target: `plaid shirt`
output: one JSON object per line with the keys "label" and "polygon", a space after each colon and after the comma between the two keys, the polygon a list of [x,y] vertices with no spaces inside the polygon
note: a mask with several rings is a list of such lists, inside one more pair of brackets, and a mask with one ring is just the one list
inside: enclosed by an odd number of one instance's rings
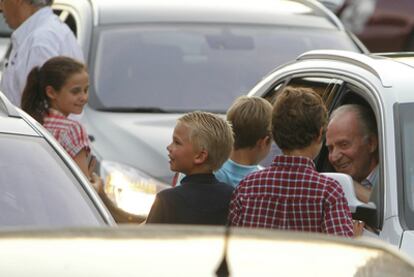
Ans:
{"label": "plaid shirt", "polygon": [[333,234],[351,237],[353,233],[353,225],[350,211],[342,188],[338,182],[318,173],[312,160],[304,157],[277,156],[274,160],[272,165],[260,171],[252,173],[242,180],[234,192],[231,200],[229,216],[230,224],[236,226],[272,228]]}
{"label": "plaid shirt", "polygon": [[89,153],[90,151],[89,142],[87,134],[84,128],[79,122],[69,119],[58,111],[53,109],[49,109],[49,112],[44,118],[43,126],[50,132],[69,154],[73,159],[83,148]]}

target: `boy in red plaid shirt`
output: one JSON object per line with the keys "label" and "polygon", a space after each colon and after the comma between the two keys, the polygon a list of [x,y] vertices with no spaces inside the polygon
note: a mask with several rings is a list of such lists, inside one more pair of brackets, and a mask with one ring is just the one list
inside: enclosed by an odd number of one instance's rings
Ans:
{"label": "boy in red plaid shirt", "polygon": [[273,109],[272,120],[272,131],[275,142],[282,149],[283,155],[275,157],[271,165],[263,170],[251,174],[242,180],[234,192],[231,200],[229,216],[230,224],[236,226],[271,228],[332,234],[349,237],[353,237],[353,224],[350,212],[342,188],[338,182],[322,175],[317,172],[313,160],[320,152],[327,123],[327,113],[326,108],[320,96],[310,89],[288,87],[278,95]]}

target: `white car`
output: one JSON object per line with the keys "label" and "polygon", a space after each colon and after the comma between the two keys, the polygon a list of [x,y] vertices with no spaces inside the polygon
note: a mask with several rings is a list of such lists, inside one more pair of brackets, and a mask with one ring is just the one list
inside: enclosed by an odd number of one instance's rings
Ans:
{"label": "white car", "polygon": [[[371,108],[376,117],[379,135],[379,156],[380,180],[379,185],[375,187],[371,199],[373,203],[369,206],[354,210],[355,214],[358,218],[358,213],[367,212],[365,216],[370,225],[380,231],[375,236],[394,245],[414,257],[414,103],[414,70],[412,59],[401,57],[392,58],[372,55],[365,55],[343,51],[318,50],[309,52],[299,56],[296,60],[278,68],[268,75],[251,90],[249,94],[270,98],[277,97],[277,93],[285,86],[294,86],[309,87],[320,93],[330,111],[339,106],[346,103],[358,103],[366,105]],[[331,171],[326,147],[324,146],[316,162],[319,171]]]}
{"label": "white car", "polygon": [[317,1],[281,0],[199,0],[195,1],[179,0],[118,0],[55,0],[53,8],[77,35],[84,51],[91,77],[90,100],[81,120],[92,140],[92,147],[100,166],[100,174],[105,181],[103,196],[118,221],[139,221],[145,218],[158,191],[171,185],[173,173],[169,168],[166,146],[170,143],[176,119],[186,112],[197,110],[224,113],[236,97],[247,93],[261,77],[276,66],[286,62],[307,50],[328,48],[362,52],[367,51],[353,36],[345,31],[341,23],[333,14]]}
{"label": "white car", "polygon": [[299,277],[307,276],[320,277],[414,277],[414,263],[409,257],[380,241],[369,239],[349,239],[312,233],[291,232],[250,228],[242,229],[232,227],[227,237],[224,227],[203,226],[147,225],[142,227],[133,226],[114,228],[86,229],[74,229],[55,231],[26,231],[10,233],[4,232],[0,233],[0,275],[10,277],[87,277],[91,276],[108,277],[120,276],[125,277],[141,276],[146,277],[176,276],[183,277],[202,277],[223,276],[241,277],[264,276]]}
{"label": "white car", "polygon": [[0,226],[0,230],[13,228],[13,230],[24,228],[52,228],[75,227],[94,227],[115,225],[114,220],[86,178],[73,160],[48,131],[28,115],[11,104],[0,91]]}

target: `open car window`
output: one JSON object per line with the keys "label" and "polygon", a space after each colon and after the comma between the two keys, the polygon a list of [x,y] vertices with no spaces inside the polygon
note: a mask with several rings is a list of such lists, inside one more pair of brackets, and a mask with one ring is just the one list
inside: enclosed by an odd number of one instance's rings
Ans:
{"label": "open car window", "polygon": [[[381,129],[381,123],[375,109],[373,108],[372,99],[367,99],[366,96],[370,94],[367,88],[362,85],[344,81],[334,100],[328,108],[330,113],[340,106],[348,104],[356,104],[364,106],[371,110],[371,112],[375,115],[378,133],[379,174],[379,180],[378,185],[374,186],[371,193],[369,201],[376,208],[375,212],[371,214],[370,226],[377,230],[381,230],[383,222],[383,209],[384,205],[383,201],[384,197],[383,178],[382,152]],[[329,153],[327,147],[323,144],[320,154],[316,162],[317,169],[321,172],[333,172],[335,171],[329,161],[328,156]]]}
{"label": "open car window", "polygon": [[[365,106],[371,109],[375,113],[369,101],[363,97],[370,94],[366,92],[368,89],[361,84],[353,83],[343,79],[339,76],[327,76],[315,74],[314,75],[306,74],[307,75],[290,77],[276,83],[264,94],[264,98],[268,99],[271,103],[275,102],[279,93],[286,87],[297,87],[311,89],[319,94],[322,98],[330,114],[337,108],[342,105],[349,104],[357,104]],[[383,217],[382,215],[383,197],[382,175],[380,178],[380,185],[375,187],[371,195],[370,201],[374,203],[376,210],[375,218],[371,221],[376,229],[381,229]],[[328,160],[329,153],[324,141],[319,155],[315,160],[316,167],[319,172],[336,172]],[[268,156],[260,163],[265,166],[270,165],[275,155],[281,154],[281,150],[273,143],[271,150]],[[379,153],[381,158],[381,136],[379,136]],[[377,122],[378,130],[380,131],[378,118],[377,116]],[[380,157],[380,169],[382,168]]]}
{"label": "open car window", "polygon": [[[316,76],[297,77],[284,80],[275,84],[269,91],[265,93],[264,98],[271,102],[273,104],[276,100],[278,95],[284,88],[288,86],[298,88],[307,88],[311,89],[319,94],[323,98],[325,103],[327,103],[328,111],[330,106],[331,107],[338,96],[338,92],[342,86],[343,81],[334,78],[315,75]],[[277,145],[273,141],[272,145],[271,150],[265,159],[260,164],[264,166],[270,165],[272,161],[274,156],[281,153],[281,151]]]}

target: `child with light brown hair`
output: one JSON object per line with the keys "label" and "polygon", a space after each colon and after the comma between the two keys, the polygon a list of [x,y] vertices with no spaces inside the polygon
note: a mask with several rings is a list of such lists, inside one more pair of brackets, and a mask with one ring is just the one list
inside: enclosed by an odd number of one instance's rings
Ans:
{"label": "child with light brown hair", "polygon": [[96,161],[92,154],[87,133],[83,126],[77,121],[72,120],[68,116],[71,114],[81,114],[88,100],[89,80],[89,75],[85,64],[72,58],[63,56],[57,56],[48,60],[40,67],[34,67],[29,73],[22,97],[21,104],[22,109],[44,126],[56,139],[77,164],[82,171],[89,179],[94,188],[99,191],[102,185],[100,177],[94,173]]}
{"label": "child with light brown hair", "polygon": [[252,97],[242,96],[237,98],[227,112],[227,120],[231,123],[234,134],[234,143],[232,152],[230,157],[215,174],[216,178],[221,181],[236,187],[243,178],[249,174],[263,168],[258,164],[268,155],[272,143],[271,129],[272,105],[263,98],[254,96]]}
{"label": "child with light brown hair", "polygon": [[197,224],[218,225],[226,225],[229,204],[233,189],[230,185],[218,181],[213,174],[228,158],[232,149],[233,137],[231,126],[223,119],[217,115],[210,113],[197,111],[186,114],[179,118],[175,127],[171,144],[167,147],[171,170],[187,175],[181,181],[181,185],[173,188],[164,190],[158,193],[147,218],[147,223]]}

